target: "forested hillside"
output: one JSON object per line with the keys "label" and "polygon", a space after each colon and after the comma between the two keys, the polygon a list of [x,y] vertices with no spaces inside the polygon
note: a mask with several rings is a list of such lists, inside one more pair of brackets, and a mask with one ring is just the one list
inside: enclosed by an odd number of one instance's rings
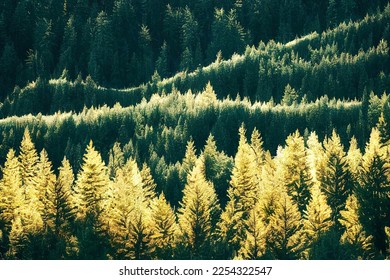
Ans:
{"label": "forested hillside", "polygon": [[3,0],[0,8],[0,259],[390,259],[390,110],[388,93],[390,89],[390,5],[385,1],[337,0],[230,0],[226,1],[130,0]]}

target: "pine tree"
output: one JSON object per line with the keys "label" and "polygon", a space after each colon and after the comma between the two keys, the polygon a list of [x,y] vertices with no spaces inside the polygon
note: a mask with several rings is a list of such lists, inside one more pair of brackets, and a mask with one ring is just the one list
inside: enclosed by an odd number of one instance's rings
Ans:
{"label": "pine tree", "polygon": [[32,188],[34,189],[36,185],[37,173],[37,166],[39,159],[37,152],[33,143],[30,136],[29,130],[26,128],[24,132],[23,138],[20,147],[20,153],[19,157],[22,182],[25,196],[26,194],[26,199],[28,199],[28,193]]}
{"label": "pine tree", "polygon": [[57,178],[55,190],[56,196],[56,207],[57,211],[56,222],[56,232],[60,232],[62,230],[67,228],[69,223],[75,218],[75,211],[77,207],[77,201],[75,196],[74,187],[74,180],[75,180],[73,171],[69,161],[64,157],[58,170],[59,170],[58,178]]}
{"label": "pine tree", "polygon": [[147,259],[151,257],[153,249],[151,238],[151,212],[147,205],[151,202],[146,201],[145,195],[142,183],[142,178],[136,163],[133,159],[129,159],[123,168],[118,170],[115,180],[112,187],[112,195],[108,198],[106,218],[105,217],[110,239],[111,245],[114,250],[113,257],[117,259],[129,258],[132,259]]}
{"label": "pine tree", "polygon": [[161,47],[160,54],[156,62],[156,69],[159,75],[163,78],[168,77],[170,72],[169,69],[169,52],[168,47],[166,42],[164,41],[163,45]]}
{"label": "pine tree", "polygon": [[270,218],[269,228],[267,234],[267,249],[271,257],[275,259],[299,259],[304,249],[305,237],[303,226],[303,222],[298,207],[295,202],[291,199],[287,193],[281,194],[281,196],[274,213]]}
{"label": "pine tree", "polygon": [[128,227],[129,232],[128,241],[127,241],[130,247],[130,254],[131,258],[139,260],[144,259],[150,259],[152,253],[153,247],[151,239],[152,234],[150,225],[151,223],[150,211],[146,211],[144,207],[139,205],[135,209]]}
{"label": "pine tree", "polygon": [[236,255],[242,242],[245,238],[245,223],[249,216],[250,212],[256,204],[258,200],[259,191],[258,178],[256,172],[256,158],[253,150],[247,142],[244,125],[242,125],[239,130],[240,139],[237,153],[235,157],[235,161],[232,173],[230,184],[228,191],[228,201],[224,211],[221,215],[221,219],[218,225],[218,233],[220,238],[225,245],[225,249],[222,249],[228,254],[232,254]]}
{"label": "pine tree", "polygon": [[288,193],[297,204],[299,210],[302,216],[310,199],[310,188],[312,184],[310,173],[306,160],[306,151],[303,138],[297,130],[296,132],[288,137],[286,141],[286,147],[283,151],[281,159],[281,166],[283,174],[283,182],[287,189]]}
{"label": "pine tree", "polygon": [[221,214],[220,220],[217,225],[217,233],[221,244],[219,249],[221,257],[229,259],[230,258],[236,256],[241,244],[245,238],[245,230],[243,217],[244,211],[239,209],[237,206],[235,197],[233,193],[233,189],[229,188],[227,192],[228,201],[225,208]]}
{"label": "pine tree", "polygon": [[182,167],[180,173],[180,177],[181,181],[185,184],[187,182],[187,178],[190,173],[195,165],[196,159],[197,161],[196,151],[193,140],[191,140],[187,142],[185,155],[182,162]]}
{"label": "pine tree", "polygon": [[115,142],[111,150],[110,148],[109,157],[108,167],[110,178],[114,178],[118,169],[122,167],[124,167],[123,166],[125,162],[124,158],[124,154],[118,142]]}
{"label": "pine tree", "polygon": [[318,248],[321,242],[321,238],[329,232],[334,224],[331,218],[332,210],[327,204],[325,195],[323,194],[318,186],[312,187],[312,198],[307,206],[307,210],[305,212],[304,229],[307,237],[307,242],[306,244],[309,255],[307,256],[309,259],[314,258],[322,258],[318,255],[324,252],[319,252],[324,248]]}
{"label": "pine tree", "polygon": [[390,136],[388,130],[388,125],[384,116],[383,112],[382,112],[379,118],[377,126],[378,129],[380,134],[380,140],[382,145],[389,145]]}
{"label": "pine tree", "polygon": [[151,202],[151,230],[152,234],[151,237],[153,245],[155,249],[155,254],[158,259],[169,259],[173,257],[173,252],[177,238],[178,232],[178,226],[176,222],[176,216],[174,212],[165,198],[164,194],[162,193]]}
{"label": "pine tree", "polygon": [[5,164],[2,170],[3,175],[0,184],[0,222],[1,228],[8,232],[10,229],[11,224],[14,219],[15,211],[21,205],[17,205],[21,202],[22,197],[21,188],[21,174],[20,165],[18,160],[13,149],[10,149],[7,155]]}
{"label": "pine tree", "polygon": [[205,173],[204,158],[201,156],[197,161],[194,168],[191,172],[188,178],[188,181],[183,191],[183,198],[180,203],[180,207],[178,211],[178,218],[181,235],[190,255],[188,257],[192,259],[207,258],[211,257],[208,247],[211,243],[214,230],[220,210],[217,197],[213,185],[205,179]]}
{"label": "pine tree", "polygon": [[378,129],[374,128],[371,133],[369,142],[366,146],[365,153],[363,157],[360,177],[360,181],[357,187],[356,195],[360,206],[359,209],[359,217],[364,229],[368,235],[373,236],[373,243],[377,252],[385,255],[388,247],[385,231],[385,227],[390,225],[390,220],[389,216],[390,210],[390,176],[388,164],[383,154],[383,150],[380,143],[380,135]]}
{"label": "pine tree", "polygon": [[233,166],[232,160],[223,152],[219,152],[213,135],[211,133],[207,139],[202,154],[204,156],[205,164],[205,174],[207,180],[213,183],[215,189],[220,202],[223,207],[226,203],[226,193],[227,183],[230,177],[231,170]]}
{"label": "pine tree", "polygon": [[311,132],[309,138],[308,136],[307,145],[308,146],[307,153],[307,161],[310,172],[312,179],[314,185],[319,183],[318,179],[317,178],[317,174],[321,168],[323,164],[324,159],[324,150],[321,142],[319,142],[317,134],[315,132]]}
{"label": "pine tree", "polygon": [[40,154],[40,158],[38,163],[37,172],[37,189],[39,193],[39,200],[43,202],[43,208],[41,214],[44,224],[45,230],[54,231],[55,225],[56,212],[55,199],[55,187],[56,177],[53,172],[51,163],[48,158],[47,152],[43,149]]}
{"label": "pine tree", "polygon": [[107,195],[106,193],[109,180],[106,167],[99,153],[95,149],[91,140],[86,149],[83,159],[83,163],[77,178],[75,189],[78,199],[77,212],[78,218],[84,219],[88,213],[97,218],[100,216],[103,211],[104,200]]}
{"label": "pine tree", "polygon": [[54,201],[55,211],[55,224],[54,231],[56,238],[57,258],[63,258],[68,257],[73,258],[77,256],[78,247],[73,244],[76,238],[71,235],[74,224],[74,220],[76,215],[75,210],[77,207],[73,191],[74,177],[72,168],[68,160],[65,157],[60,164],[58,177],[55,184],[55,197]]}
{"label": "pine tree", "polygon": [[353,260],[360,259],[366,259],[372,257],[373,249],[372,236],[368,236],[364,230],[359,218],[359,204],[356,196],[353,194],[348,197],[346,204],[345,210],[341,211],[340,223],[344,228],[344,232],[340,239],[340,243],[346,247],[346,257]]}
{"label": "pine tree", "polygon": [[145,198],[147,204],[150,204],[152,201],[156,196],[156,186],[157,186],[151,174],[151,170],[150,169],[147,165],[148,164],[144,163],[140,172],[140,173],[142,180],[142,185]]}
{"label": "pine tree", "polygon": [[314,187],[312,193],[312,198],[309,203],[307,207],[306,216],[304,223],[305,229],[307,233],[310,240],[314,240],[318,238],[322,234],[331,228],[334,222],[331,219],[331,208],[327,205],[325,196],[318,187]]}
{"label": "pine tree", "polygon": [[93,146],[93,142],[91,140],[83,158],[83,163],[77,177],[75,188],[75,193],[77,204],[78,235],[77,235],[80,246],[80,258],[95,258],[99,259],[105,257],[106,243],[105,237],[106,233],[105,230],[104,217],[107,204],[109,200],[109,180],[107,168],[102,160],[100,155]]}
{"label": "pine tree", "polygon": [[246,132],[244,126],[242,125],[239,130],[240,139],[237,153],[235,157],[234,167],[232,173],[231,181],[230,183],[233,190],[234,196],[237,201],[237,206],[246,213],[244,216],[248,214],[249,210],[253,208],[257,201],[259,188],[258,183],[256,172],[256,157],[253,150],[247,142],[245,134]]}
{"label": "pine tree", "polygon": [[258,172],[260,172],[264,161],[265,153],[263,146],[263,141],[260,133],[255,127],[251,135],[251,141],[250,145],[254,152],[256,160],[256,164]]}
{"label": "pine tree", "polygon": [[7,155],[5,164],[2,170],[3,176],[0,182],[0,236],[1,234],[0,243],[0,254],[4,255],[8,249],[9,245],[9,241],[8,239],[18,208],[22,206],[24,202],[22,194],[21,183],[21,178],[20,165],[13,149],[10,149]]}
{"label": "pine tree", "polygon": [[137,163],[133,158],[129,158],[121,170],[122,172],[121,176],[124,181],[125,185],[126,184],[135,191],[138,192],[134,195],[136,195],[143,199],[143,202],[145,202],[145,195],[143,187],[143,179],[140,171],[138,167]]}
{"label": "pine tree", "polygon": [[299,95],[298,94],[289,84],[285,87],[283,97],[281,103],[282,104],[288,106],[290,106],[297,103]]}
{"label": "pine tree", "polygon": [[355,137],[352,137],[351,141],[350,142],[350,146],[346,157],[350,172],[352,177],[355,182],[358,180],[358,176],[362,159],[362,155],[360,149],[358,148],[357,141]]}
{"label": "pine tree", "polygon": [[[40,247],[40,242],[42,242],[42,238],[43,222],[41,216],[37,210],[31,207],[27,204],[22,205],[24,206],[19,207],[14,218],[9,236],[9,240],[10,244],[7,254],[8,257],[14,259],[43,259],[47,256],[42,255],[42,251]],[[34,248],[37,246],[39,248]]]}
{"label": "pine tree", "polygon": [[251,211],[248,219],[246,222],[246,237],[243,241],[240,249],[238,253],[239,258],[246,259],[259,259],[265,254],[266,250],[266,240],[267,232],[268,228],[264,218],[264,215],[261,211],[261,203],[257,203],[255,207]]}
{"label": "pine tree", "polygon": [[331,138],[324,140],[325,155],[322,167],[318,170],[317,177],[321,185],[321,191],[326,195],[328,204],[332,210],[332,220],[335,224],[336,228],[341,231],[341,226],[339,223],[340,211],[344,209],[347,197],[351,194],[352,188],[352,181],[351,174],[349,170],[345,152],[344,151],[339,137],[334,130],[331,137]]}

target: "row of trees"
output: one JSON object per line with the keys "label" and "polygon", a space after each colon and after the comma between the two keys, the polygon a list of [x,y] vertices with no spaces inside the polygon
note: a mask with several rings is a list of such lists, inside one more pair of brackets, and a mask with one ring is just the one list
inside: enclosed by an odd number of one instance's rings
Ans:
{"label": "row of trees", "polygon": [[[244,126],[239,128],[239,143],[229,179],[225,183],[227,188],[222,193],[215,188],[213,182],[219,174],[208,168],[214,159],[207,154],[207,147],[198,154],[192,142],[188,142],[185,156],[182,160],[181,175],[186,179],[180,203],[173,209],[164,192],[159,191],[148,166],[144,163],[140,169],[133,158],[126,158],[120,153],[112,153],[107,167],[91,141],[86,148],[81,168],[76,177],[68,160],[64,158],[55,175],[45,149],[38,154],[26,128],[18,154],[10,148],[2,173],[0,184],[0,256],[9,259],[180,259],[231,259],[368,259],[390,257],[390,200],[389,143],[384,136],[387,132],[381,124],[373,131],[362,155],[353,137],[347,153],[335,131],[321,143],[313,131],[307,141],[297,132],[288,136],[284,146],[279,148],[274,158],[264,149],[260,133],[254,129],[248,142]],[[219,203],[225,195],[227,203]]]}
{"label": "row of trees", "polygon": [[128,156],[133,155],[141,165],[146,160],[151,167],[157,166],[168,171],[168,165],[174,164],[184,156],[186,143],[192,138],[198,150],[204,146],[211,132],[220,149],[230,156],[235,154],[238,142],[237,131],[242,122],[250,129],[258,126],[263,136],[265,148],[274,152],[278,145],[297,128],[306,139],[311,131],[316,131],[321,139],[336,129],[341,136],[344,146],[348,143],[348,139],[355,135],[361,148],[368,139],[370,129],[376,124],[381,112],[385,112],[386,120],[390,111],[387,102],[388,98],[385,93],[381,98],[372,93],[361,101],[342,101],[325,97],[313,102],[294,102],[288,105],[292,90],[286,86],[284,97],[286,104],[276,105],[272,102],[262,103],[258,102],[252,103],[245,99],[230,99],[218,100],[212,86],[208,84],[202,92],[194,94],[190,91],[183,94],[175,89],[167,95],[153,95],[149,101],[144,100],[135,106],[123,107],[116,105],[111,108],[106,106],[98,108],[85,109],[78,114],[72,113],[58,113],[48,116],[41,115],[6,118],[0,121],[0,133],[1,137],[0,156],[2,165],[9,148],[15,148],[22,139],[24,128],[28,126],[38,148],[47,150],[56,168],[59,166],[64,155],[69,159],[77,172],[84,149],[90,138],[93,140],[107,162],[109,151],[116,141],[120,143]]}
{"label": "row of trees", "polygon": [[28,0],[8,1],[0,3],[0,101],[9,95],[16,84],[23,86],[39,78],[46,80],[51,77],[58,77],[64,69],[68,70],[70,79],[75,80],[80,73],[83,78],[89,75],[100,85],[112,87],[124,87],[135,86],[148,81],[156,69],[161,76],[166,77],[182,70],[193,70],[200,66],[209,64],[219,52],[223,58],[230,58],[233,53],[243,53],[246,45],[256,45],[261,41],[267,42],[271,39],[285,42],[314,31],[321,32],[344,21],[355,20],[383,8],[387,1],[333,0],[325,0],[317,2],[303,1],[260,0],[252,1],[243,0],[217,1],[208,0],[197,3],[190,1],[158,1],[154,0],[136,1],[123,0],[101,1],[73,0],[35,1]]}

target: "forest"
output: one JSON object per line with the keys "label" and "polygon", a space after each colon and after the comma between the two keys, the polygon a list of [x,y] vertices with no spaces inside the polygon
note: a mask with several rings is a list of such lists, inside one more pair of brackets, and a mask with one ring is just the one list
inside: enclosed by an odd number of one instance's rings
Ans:
{"label": "forest", "polygon": [[4,0],[0,5],[0,259],[321,259],[390,259],[390,106],[388,93],[390,88],[390,5],[387,1],[339,0],[229,0],[225,1],[151,0]]}

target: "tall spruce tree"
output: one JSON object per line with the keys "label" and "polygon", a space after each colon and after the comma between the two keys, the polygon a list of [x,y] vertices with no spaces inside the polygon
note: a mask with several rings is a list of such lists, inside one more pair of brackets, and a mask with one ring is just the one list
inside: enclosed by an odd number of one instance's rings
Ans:
{"label": "tall spruce tree", "polygon": [[183,197],[178,210],[178,220],[182,238],[188,252],[188,258],[195,259],[211,258],[210,251],[208,248],[212,243],[212,239],[216,223],[220,213],[220,209],[218,201],[213,185],[205,179],[205,172],[204,159],[202,155],[196,162],[195,166],[188,177],[188,181],[183,191]]}
{"label": "tall spruce tree", "polygon": [[310,198],[310,188],[312,184],[309,170],[306,159],[307,156],[303,138],[297,130],[294,134],[288,136],[281,160],[281,167],[283,170],[283,179],[284,183],[287,188],[288,193],[297,204],[299,210],[302,216],[306,208]]}
{"label": "tall spruce tree", "polygon": [[152,233],[151,238],[153,246],[155,249],[154,254],[157,259],[169,259],[173,258],[174,251],[176,242],[177,242],[178,232],[179,229],[176,220],[176,216],[173,210],[167,202],[163,193],[162,193],[152,201],[150,206],[151,210],[151,231]]}
{"label": "tall spruce tree", "polygon": [[324,145],[325,151],[323,164],[317,173],[317,177],[321,185],[321,191],[326,195],[328,204],[332,210],[332,219],[337,229],[342,231],[341,226],[339,223],[340,211],[344,210],[347,197],[352,193],[352,180],[347,161],[346,154],[342,145],[339,137],[333,129],[332,136],[329,138],[324,140]]}
{"label": "tall spruce tree", "polygon": [[365,153],[363,157],[359,183],[357,188],[356,195],[360,206],[359,209],[359,217],[364,229],[368,235],[371,235],[373,239],[373,243],[377,252],[384,255],[389,247],[385,232],[385,227],[390,225],[390,182],[389,180],[390,176],[388,164],[380,144],[380,135],[378,129],[374,128],[371,133],[369,141],[366,146]]}
{"label": "tall spruce tree", "polygon": [[341,211],[340,223],[344,228],[344,232],[340,239],[340,243],[345,246],[346,251],[345,253],[345,257],[355,260],[358,259],[365,259],[372,258],[374,252],[373,239],[371,235],[367,235],[360,221],[359,214],[359,209],[360,207],[356,196],[353,194],[348,197],[346,204],[345,210]]}
{"label": "tall spruce tree", "polygon": [[267,249],[269,252],[269,256],[274,259],[297,259],[301,258],[305,245],[305,235],[303,225],[303,221],[297,205],[291,197],[285,192],[281,196],[276,206],[275,211],[271,216],[267,233]]}
{"label": "tall spruce tree", "polygon": [[324,248],[324,244],[326,241],[326,236],[332,228],[334,224],[331,218],[332,210],[328,205],[326,201],[326,197],[320,190],[319,186],[315,186],[312,188],[311,199],[307,206],[304,217],[304,227],[306,238],[305,250],[307,254],[306,257],[310,259],[327,259],[327,254],[323,252]]}
{"label": "tall spruce tree", "polygon": [[9,236],[15,217],[16,217],[18,208],[22,206],[24,202],[24,198],[22,195],[21,182],[21,178],[20,165],[18,160],[13,149],[10,149],[7,155],[5,164],[2,170],[3,175],[0,181],[0,236],[1,234],[0,243],[0,254],[4,256],[7,251],[9,247]]}
{"label": "tall spruce tree", "polygon": [[[26,127],[24,133],[20,147],[20,152],[19,157],[21,174],[23,190],[26,200],[32,199],[29,197],[31,192],[35,193],[36,191],[37,170],[37,166],[39,159],[35,146],[32,141],[30,135],[29,131]],[[35,196],[32,193],[31,196]]]}
{"label": "tall spruce tree", "polygon": [[240,138],[239,143],[238,150],[236,154],[229,188],[227,193],[228,197],[228,202],[221,216],[221,219],[218,225],[218,232],[222,242],[226,245],[227,254],[236,254],[240,247],[241,242],[245,239],[245,222],[249,216],[250,211],[255,205],[258,199],[259,191],[258,178],[256,172],[256,158],[253,150],[247,142],[244,125],[242,125],[239,130],[239,134]]}
{"label": "tall spruce tree", "polygon": [[94,258],[98,259],[105,258],[106,252],[106,236],[104,220],[104,214],[109,196],[108,190],[109,182],[109,178],[107,168],[101,158],[100,153],[96,151],[91,140],[88,145],[83,159],[83,163],[77,177],[75,188],[75,193],[77,201],[77,214],[78,226],[77,228],[80,247],[80,258]]}

